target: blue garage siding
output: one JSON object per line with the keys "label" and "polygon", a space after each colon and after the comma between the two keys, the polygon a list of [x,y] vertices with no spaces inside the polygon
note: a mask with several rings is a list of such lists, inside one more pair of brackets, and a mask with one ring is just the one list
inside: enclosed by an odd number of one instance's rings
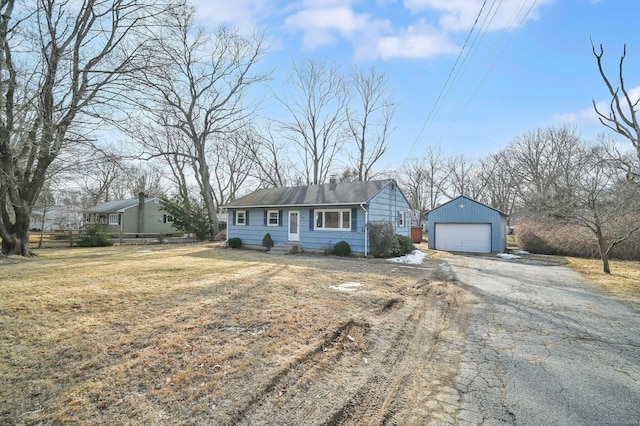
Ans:
{"label": "blue garage siding", "polygon": [[428,219],[428,244],[430,249],[435,249],[437,237],[435,230],[436,223],[457,223],[462,224],[485,223],[491,224],[491,244],[493,252],[503,252],[506,248],[506,228],[507,224],[505,215],[496,210],[468,198],[464,197],[459,197],[429,212]]}
{"label": "blue garage siding", "polygon": [[[410,207],[406,200],[395,183],[391,183],[383,188],[370,202],[368,209],[369,211],[369,222],[388,221],[392,218],[392,222],[396,233],[410,237],[410,218],[409,211]],[[399,227],[399,220],[398,216],[399,212],[404,212],[405,218],[404,227]]]}

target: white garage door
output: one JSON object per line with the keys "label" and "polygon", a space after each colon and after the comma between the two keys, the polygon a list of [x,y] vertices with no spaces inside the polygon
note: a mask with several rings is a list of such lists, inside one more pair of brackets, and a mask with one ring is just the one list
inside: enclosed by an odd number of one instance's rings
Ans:
{"label": "white garage door", "polygon": [[435,225],[435,240],[436,249],[440,250],[453,251],[475,252],[486,253],[491,252],[491,224],[455,224],[441,223]]}

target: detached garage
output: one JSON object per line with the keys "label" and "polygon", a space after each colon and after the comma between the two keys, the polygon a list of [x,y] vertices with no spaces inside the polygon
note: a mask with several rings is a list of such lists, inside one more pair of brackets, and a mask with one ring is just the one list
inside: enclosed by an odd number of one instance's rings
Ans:
{"label": "detached garage", "polygon": [[430,249],[449,251],[486,253],[493,252],[501,252],[505,250],[506,246],[507,222],[505,213],[461,195],[460,196],[430,211],[428,215],[428,245]]}

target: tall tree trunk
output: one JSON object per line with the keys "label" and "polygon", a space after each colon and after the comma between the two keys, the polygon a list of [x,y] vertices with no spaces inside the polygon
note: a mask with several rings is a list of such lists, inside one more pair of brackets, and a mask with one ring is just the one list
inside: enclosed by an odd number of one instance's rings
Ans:
{"label": "tall tree trunk", "polygon": [[609,262],[608,251],[606,247],[606,243],[605,243],[601,228],[598,225],[596,228],[596,236],[598,244],[600,254],[603,264],[603,271],[606,275],[611,273]]}
{"label": "tall tree trunk", "polygon": [[199,161],[198,168],[201,180],[202,194],[209,219],[211,231],[210,235],[210,239],[213,240],[218,232],[218,223],[217,212],[213,195],[213,188],[210,180],[211,178],[208,166],[203,156],[201,161]]}
{"label": "tall tree trunk", "polygon": [[2,254],[7,255],[15,254],[25,256],[29,256],[32,254],[29,247],[29,238],[28,231],[30,223],[30,219],[28,209],[25,208],[15,209],[15,221],[7,227],[5,223],[0,223],[0,236],[2,239]]}

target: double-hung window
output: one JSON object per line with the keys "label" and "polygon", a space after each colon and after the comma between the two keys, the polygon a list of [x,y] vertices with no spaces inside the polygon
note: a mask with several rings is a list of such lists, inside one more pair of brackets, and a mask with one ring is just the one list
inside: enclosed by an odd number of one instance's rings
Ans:
{"label": "double-hung window", "polygon": [[267,215],[267,225],[270,226],[279,226],[279,211],[277,210],[268,210]]}
{"label": "double-hung window", "polygon": [[340,210],[336,209],[329,210],[315,210],[315,230],[351,230],[351,209]]}
{"label": "double-hung window", "polygon": [[400,211],[399,213],[398,211],[398,227],[405,227],[405,213],[404,211]]}
{"label": "double-hung window", "polygon": [[236,225],[240,226],[244,226],[246,223],[246,211],[244,210],[239,210],[235,212],[236,216]]}
{"label": "double-hung window", "polygon": [[108,217],[108,224],[111,225],[119,225],[120,223],[120,215],[117,213],[110,213]]}

